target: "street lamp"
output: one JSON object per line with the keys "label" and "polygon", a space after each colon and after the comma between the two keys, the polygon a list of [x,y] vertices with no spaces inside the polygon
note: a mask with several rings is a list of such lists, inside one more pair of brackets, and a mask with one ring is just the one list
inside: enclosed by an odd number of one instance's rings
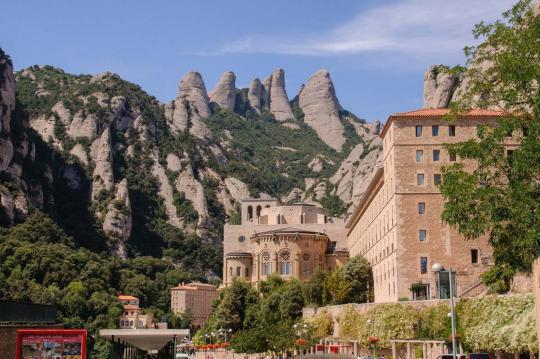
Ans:
{"label": "street lamp", "polygon": [[[373,321],[370,319],[369,318],[366,322],[370,329],[370,337],[374,336],[373,335]],[[372,346],[373,354],[373,358],[377,357],[376,356],[375,349],[375,343],[372,343],[370,342]],[[370,338],[367,339],[371,340]]]}
{"label": "street lamp", "polygon": [[[453,285],[452,274],[452,268],[449,268],[449,280],[450,302],[450,311],[449,315],[451,319],[452,341],[452,351],[453,359],[456,359],[456,325],[455,321],[454,302],[454,295],[453,291],[454,291]],[[435,273],[440,274],[440,272],[444,271],[444,267],[440,263],[436,263],[432,265],[431,271]],[[439,286],[439,292],[440,290],[440,284]],[[440,292],[439,295],[440,298]]]}

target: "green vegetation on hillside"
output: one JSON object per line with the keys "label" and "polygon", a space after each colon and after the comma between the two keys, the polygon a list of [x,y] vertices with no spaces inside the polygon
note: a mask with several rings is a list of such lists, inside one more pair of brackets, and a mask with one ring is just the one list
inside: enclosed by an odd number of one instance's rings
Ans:
{"label": "green vegetation on hillside", "polygon": [[[337,152],[324,143],[317,135],[315,131],[299,119],[288,122],[299,127],[299,130],[286,127],[283,123],[276,121],[271,114],[264,112],[258,116],[249,111],[245,118],[226,110],[222,109],[213,114],[206,122],[212,132],[218,135],[229,160],[226,164],[216,165],[212,168],[224,177],[233,176],[247,183],[254,196],[260,191],[278,197],[287,194],[295,187],[304,188],[304,178],[327,178],[333,174],[341,160],[347,155],[347,151]],[[321,156],[335,164],[325,163],[321,172],[317,173],[311,170],[308,165],[316,156]],[[358,137],[355,132],[348,143],[354,141],[359,141]],[[301,111],[296,110],[297,116],[302,117]]]}
{"label": "green vegetation on hillside", "polygon": [[204,278],[204,268],[200,268],[200,258],[191,258],[202,243],[190,241],[192,248],[185,248],[183,252],[170,253],[179,257],[185,256],[183,269],[174,265],[173,261],[145,256],[124,260],[104,254],[98,254],[82,247],[77,247],[73,238],[69,236],[49,217],[38,211],[34,211],[26,221],[10,229],[0,228],[0,297],[9,299],[57,305],[58,311],[58,321],[68,327],[89,329],[91,337],[98,329],[108,327],[117,327],[117,319],[122,309],[115,296],[120,293],[128,293],[139,297],[143,308],[154,313],[158,320],[169,311],[170,303],[169,289],[181,282]]}

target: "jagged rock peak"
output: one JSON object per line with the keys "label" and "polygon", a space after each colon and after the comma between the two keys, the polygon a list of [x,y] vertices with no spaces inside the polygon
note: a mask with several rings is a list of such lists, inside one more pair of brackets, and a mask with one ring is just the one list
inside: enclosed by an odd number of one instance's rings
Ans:
{"label": "jagged rock peak", "polygon": [[[211,132],[200,118],[208,118],[211,114],[209,106],[209,99],[203,79],[199,72],[191,71],[184,75],[179,82],[179,91],[175,101],[165,106],[165,113],[167,118],[171,123],[174,131],[185,131],[187,130],[197,138],[203,139],[211,137]],[[191,127],[188,126],[191,122]]]}
{"label": "jagged rock peak", "polygon": [[260,113],[262,102],[263,89],[261,81],[257,78],[254,78],[250,83],[248,90],[248,102],[251,107],[252,108],[258,113]]}
{"label": "jagged rock peak", "polygon": [[442,65],[431,65],[426,71],[424,75],[424,91],[423,95],[424,99],[424,108],[447,108],[459,84],[459,76],[452,74],[448,71],[448,68]]}
{"label": "jagged rock peak", "polygon": [[220,78],[219,81],[215,87],[210,94],[210,101],[214,102],[222,108],[230,110],[234,110],[236,95],[236,89],[235,85],[236,77],[234,73],[230,71],[226,71]]}
{"label": "jagged rock peak", "polygon": [[304,121],[315,130],[320,138],[331,147],[339,151],[345,142],[344,129],[340,119],[339,114],[341,107],[335,93],[334,85],[327,70],[321,69],[312,75],[301,89],[299,95],[299,105],[304,114]]}
{"label": "jagged rock peak", "polygon": [[179,98],[188,101],[192,107],[200,117],[206,117],[210,116],[210,110],[208,105],[209,99],[203,79],[200,73],[195,71],[190,71],[181,78],[179,86]]}
{"label": "jagged rock peak", "polygon": [[[284,121],[294,117],[291,106],[288,99],[285,87],[285,73],[283,69],[279,68],[273,72],[271,77],[270,88],[269,92],[270,111],[275,117],[279,121]],[[265,86],[266,89],[266,83]]]}

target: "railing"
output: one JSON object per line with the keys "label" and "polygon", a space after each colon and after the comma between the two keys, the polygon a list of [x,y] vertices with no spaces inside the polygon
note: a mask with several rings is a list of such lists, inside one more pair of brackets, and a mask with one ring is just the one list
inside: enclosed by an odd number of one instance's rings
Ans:
{"label": "railing", "polygon": [[481,286],[485,286],[482,280],[479,281],[471,286],[460,293],[459,293],[457,297],[461,298],[464,297],[471,292]]}
{"label": "railing", "polygon": [[8,300],[0,300],[0,324],[23,323],[30,323],[53,324],[56,322],[56,307],[52,305],[37,304],[24,302],[20,302]]}

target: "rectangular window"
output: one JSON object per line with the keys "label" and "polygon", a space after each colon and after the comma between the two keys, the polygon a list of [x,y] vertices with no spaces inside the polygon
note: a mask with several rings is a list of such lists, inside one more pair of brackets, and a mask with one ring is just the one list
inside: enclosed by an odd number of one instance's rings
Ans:
{"label": "rectangular window", "polygon": [[425,212],[425,202],[419,202],[418,205],[418,214],[424,214]]}
{"label": "rectangular window", "polygon": [[420,241],[424,241],[426,240],[427,232],[425,229],[421,229],[420,231],[419,229],[419,239]]}
{"label": "rectangular window", "polygon": [[478,264],[478,249],[471,249],[471,263],[474,264]]}
{"label": "rectangular window", "polygon": [[423,161],[423,150],[416,150],[416,161],[419,162]]}
{"label": "rectangular window", "polygon": [[434,174],[434,183],[435,185],[439,185],[441,182],[441,174]]}
{"label": "rectangular window", "polygon": [[456,154],[454,153],[449,153],[449,158],[450,162],[452,162],[456,161]]}
{"label": "rectangular window", "polygon": [[433,150],[433,161],[439,161],[440,159],[440,150]]}
{"label": "rectangular window", "polygon": [[423,185],[424,183],[424,174],[417,174],[417,185]]}
{"label": "rectangular window", "polygon": [[426,274],[427,272],[427,268],[428,264],[427,261],[427,257],[420,257],[420,270],[421,274]]}
{"label": "rectangular window", "polygon": [[439,126],[437,125],[433,125],[432,128],[432,135],[433,137],[437,137],[439,134]]}
{"label": "rectangular window", "polygon": [[421,137],[422,133],[422,126],[419,126],[419,125],[415,127],[416,135],[416,137]]}
{"label": "rectangular window", "polygon": [[449,136],[454,137],[456,134],[456,129],[455,125],[449,125]]}

